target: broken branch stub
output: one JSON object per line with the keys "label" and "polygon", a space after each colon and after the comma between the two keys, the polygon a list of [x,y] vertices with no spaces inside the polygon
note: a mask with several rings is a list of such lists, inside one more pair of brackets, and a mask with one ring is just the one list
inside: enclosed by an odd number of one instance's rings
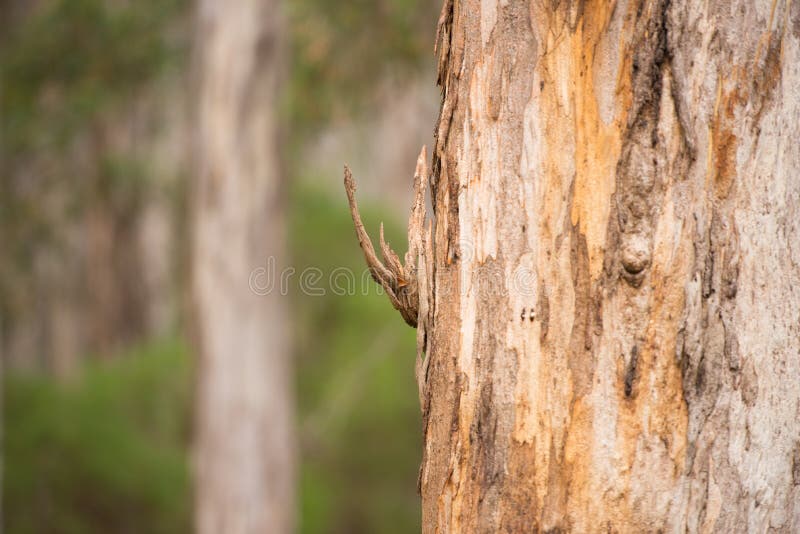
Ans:
{"label": "broken branch stub", "polygon": [[426,149],[424,145],[418,158],[414,178],[414,200],[408,226],[408,249],[402,265],[398,256],[385,241],[382,223],[380,229],[380,247],[383,258],[383,263],[377,256],[374,247],[363,225],[355,197],[356,186],[349,167],[344,166],[344,184],[356,233],[368,267],[372,277],[386,292],[394,308],[398,310],[407,324],[416,328],[418,324],[419,300],[419,291],[417,271],[425,251],[426,239],[424,232],[425,214],[425,203],[424,198],[427,181]]}

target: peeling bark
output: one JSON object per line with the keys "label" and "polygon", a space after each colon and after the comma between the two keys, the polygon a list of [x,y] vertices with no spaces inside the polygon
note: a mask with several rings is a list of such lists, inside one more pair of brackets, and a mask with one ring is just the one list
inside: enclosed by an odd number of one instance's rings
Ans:
{"label": "peeling bark", "polygon": [[442,102],[430,177],[435,219],[431,274],[427,287],[426,373],[421,383],[425,447],[420,476],[424,532],[799,532],[800,524],[800,238],[800,131],[800,3],[789,0],[690,3],[664,0],[526,2],[445,0],[436,39]]}

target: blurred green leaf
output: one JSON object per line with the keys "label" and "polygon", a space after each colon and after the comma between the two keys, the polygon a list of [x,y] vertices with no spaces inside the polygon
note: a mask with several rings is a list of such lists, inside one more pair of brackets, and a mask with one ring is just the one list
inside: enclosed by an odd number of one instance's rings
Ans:
{"label": "blurred green leaf", "polygon": [[439,3],[431,0],[354,0],[346,2],[332,2],[325,0],[292,0],[287,3],[289,8],[294,62],[290,87],[292,106],[292,122],[302,136],[319,123],[352,114],[369,106],[375,96],[376,85],[387,75],[404,76],[420,66],[425,58],[431,58]]}
{"label": "blurred green leaf", "polygon": [[[292,202],[291,239],[297,273],[308,267],[318,267],[325,275],[319,285],[327,290],[324,296],[306,295],[294,285],[296,346],[298,369],[298,405],[303,451],[301,490],[301,533],[403,533],[420,531],[420,514],[416,483],[419,460],[419,410],[413,371],[416,354],[415,331],[407,326],[367,274],[343,195],[338,199],[312,186],[296,184]],[[328,276],[336,268],[345,268],[356,275],[355,294],[336,295],[331,289]],[[387,220],[387,239],[394,243],[405,243],[401,225]],[[377,227],[379,211],[364,205],[361,212],[369,228]]]}
{"label": "blurred green leaf", "polygon": [[6,532],[13,534],[79,533],[86,532],[129,532],[174,533],[190,531],[189,473],[187,460],[189,408],[191,397],[190,371],[186,349],[180,341],[166,340],[131,352],[113,360],[88,365],[75,380],[63,383],[44,375],[9,374],[4,377],[5,471],[3,479],[3,504]]}

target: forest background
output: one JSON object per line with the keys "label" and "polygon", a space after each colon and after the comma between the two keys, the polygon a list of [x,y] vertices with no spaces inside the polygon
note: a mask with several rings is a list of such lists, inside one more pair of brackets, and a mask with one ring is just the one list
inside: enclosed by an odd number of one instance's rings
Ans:
{"label": "forest background", "polygon": [[[193,18],[195,6],[187,0],[0,0],[0,348],[3,426],[2,523],[7,534],[110,532],[177,533],[192,530],[192,445],[195,360],[188,337],[190,158]],[[346,160],[359,178],[364,217],[370,229],[385,220],[389,242],[402,244],[404,222],[411,199],[411,177],[418,148],[432,139],[439,98],[435,85],[432,46],[439,3],[425,0],[286,0],[287,74],[280,106],[285,134],[283,157],[288,207],[288,262],[297,274],[288,284],[299,465],[296,515],[299,533],[411,532],[420,529],[416,482],[420,451],[419,410],[413,372],[415,333],[398,320],[386,299],[362,282],[363,264],[341,190],[341,165]],[[338,291],[328,276],[339,267],[352,270],[358,283],[357,291]],[[322,293],[304,290],[298,277],[307,268],[320,269]]]}

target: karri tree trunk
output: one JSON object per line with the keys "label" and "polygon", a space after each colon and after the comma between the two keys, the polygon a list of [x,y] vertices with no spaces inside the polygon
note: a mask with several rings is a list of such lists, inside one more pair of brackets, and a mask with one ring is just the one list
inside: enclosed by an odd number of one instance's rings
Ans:
{"label": "karri tree trunk", "polygon": [[196,83],[194,163],[197,167],[193,203],[192,289],[195,339],[198,351],[196,422],[196,526],[199,534],[266,534],[290,532],[293,524],[294,506],[291,382],[285,302],[277,292],[260,296],[250,286],[251,273],[270,264],[269,257],[283,258],[284,242],[283,197],[278,100],[284,65],[284,40],[278,0],[200,0],[196,32]]}
{"label": "karri tree trunk", "polygon": [[684,0],[570,1],[445,0],[437,40],[442,101],[430,177],[435,223],[430,255],[423,246],[416,284],[395,285],[399,296],[410,285],[419,286],[417,318],[424,361],[419,362],[425,448],[420,475],[424,532],[800,532],[800,1],[689,2]]}

